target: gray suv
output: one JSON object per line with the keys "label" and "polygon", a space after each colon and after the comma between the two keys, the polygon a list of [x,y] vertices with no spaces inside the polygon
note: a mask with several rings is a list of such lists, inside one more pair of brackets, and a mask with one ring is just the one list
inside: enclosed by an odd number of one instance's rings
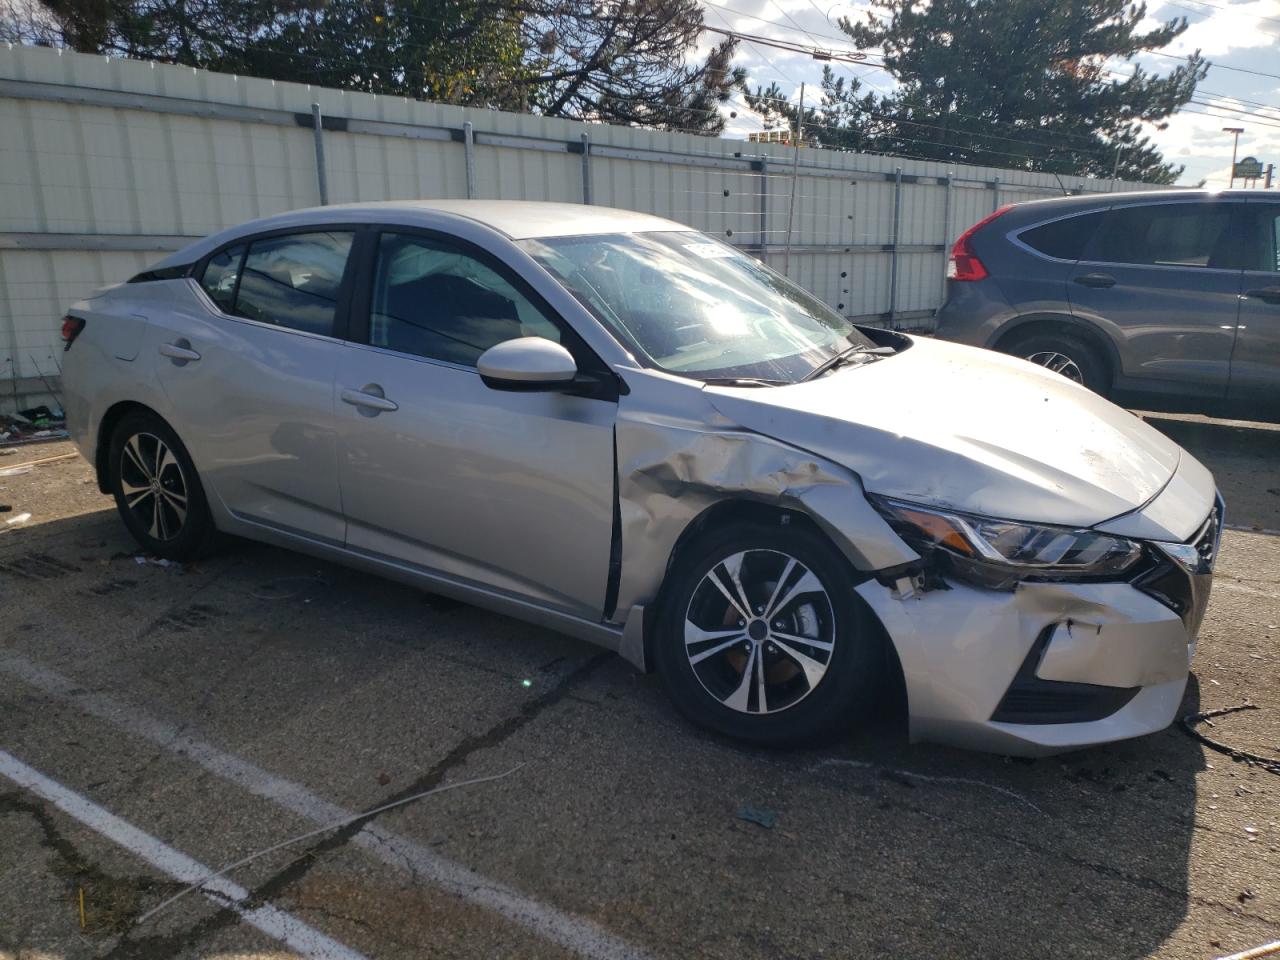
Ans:
{"label": "gray suv", "polygon": [[992,348],[1044,365],[1128,406],[1280,421],[1280,198],[1256,192],[1170,190],[1058,198],[1006,206],[966,231],[953,246],[948,272],[948,296],[938,315],[937,337]]}

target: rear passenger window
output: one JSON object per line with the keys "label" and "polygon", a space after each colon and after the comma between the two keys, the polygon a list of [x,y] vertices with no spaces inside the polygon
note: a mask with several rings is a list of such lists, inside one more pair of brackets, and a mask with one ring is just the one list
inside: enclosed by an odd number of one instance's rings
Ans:
{"label": "rear passenger window", "polygon": [[207,262],[201,282],[201,286],[217,306],[224,312],[228,313],[232,312],[236,281],[245,246],[241,244],[217,253]]}
{"label": "rear passenger window", "polygon": [[245,260],[232,313],[253,320],[316,334],[333,336],[338,294],[354,235],[350,232],[317,232],[273,237],[252,242]]}
{"label": "rear passenger window", "polygon": [[1103,219],[1103,211],[1053,221],[1023,232],[1019,236],[1023,242],[1044,255],[1065,260],[1077,260],[1081,258],[1086,247],[1092,239]]}
{"label": "rear passenger window", "polygon": [[1096,255],[1089,258],[1105,262],[1187,267],[1238,268],[1237,245],[1230,229],[1232,217],[1231,207],[1221,203],[1196,203],[1192,204],[1166,204],[1113,208],[1108,215],[1099,238]]}

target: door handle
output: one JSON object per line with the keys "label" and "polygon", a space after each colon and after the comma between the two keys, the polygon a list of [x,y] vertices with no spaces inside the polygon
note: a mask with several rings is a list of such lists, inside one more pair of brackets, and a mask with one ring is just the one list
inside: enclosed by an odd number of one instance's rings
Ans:
{"label": "door handle", "polygon": [[1108,288],[1114,286],[1116,282],[1115,278],[1109,275],[1101,273],[1089,273],[1074,277],[1074,282],[1081,285],[1093,288]]}
{"label": "door handle", "polygon": [[158,349],[160,354],[173,360],[179,365],[200,360],[202,356],[196,351],[191,349],[189,341],[181,339],[173,343],[162,343]]}
{"label": "door handle", "polygon": [[340,397],[343,402],[360,408],[360,412],[371,416],[381,412],[389,412],[398,410],[398,404],[382,395],[382,388],[375,384],[370,384],[359,390],[345,388],[341,390]]}
{"label": "door handle", "polygon": [[1270,304],[1280,305],[1280,287],[1268,287],[1248,290],[1245,297],[1256,298]]}

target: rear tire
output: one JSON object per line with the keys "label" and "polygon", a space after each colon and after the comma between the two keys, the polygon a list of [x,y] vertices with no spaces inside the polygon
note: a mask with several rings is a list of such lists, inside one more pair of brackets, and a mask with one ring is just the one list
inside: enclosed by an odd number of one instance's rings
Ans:
{"label": "rear tire", "polygon": [[851,731],[873,708],[886,679],[884,641],[877,620],[855,592],[849,563],[825,538],[805,526],[751,523],[732,526],[701,537],[683,549],[672,569],[653,638],[654,663],[673,702],[691,721],[728,736],[762,745],[778,745],[823,739]]}
{"label": "rear tire", "polygon": [[196,559],[209,549],[216,531],[200,481],[190,456],[173,430],[155,413],[140,411],[124,416],[112,433],[108,453],[108,473],[110,488],[125,526],[143,549],[162,558],[180,562]]}
{"label": "rear tire", "polygon": [[1001,351],[1024,359],[1058,373],[1104,397],[1108,394],[1111,384],[1107,365],[1096,349],[1082,338],[1070,333],[1038,332],[1011,340],[1008,344],[1001,344]]}

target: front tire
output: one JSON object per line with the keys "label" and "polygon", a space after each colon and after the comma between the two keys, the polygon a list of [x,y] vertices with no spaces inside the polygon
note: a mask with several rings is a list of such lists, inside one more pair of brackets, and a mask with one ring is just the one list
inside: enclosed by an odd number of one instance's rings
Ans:
{"label": "front tire", "polygon": [[777,525],[740,524],[703,536],[683,549],[672,570],[653,639],[655,665],[673,702],[691,721],[731,737],[766,746],[819,740],[851,730],[873,708],[886,676],[882,636],[874,616],[854,592],[850,564],[818,533],[799,524]]}
{"label": "front tire", "polygon": [[113,431],[108,452],[110,487],[125,526],[143,549],[162,558],[180,562],[195,559],[206,551],[214,535],[214,525],[200,481],[191,458],[175,433],[161,418],[150,412],[139,411],[125,416]]}

